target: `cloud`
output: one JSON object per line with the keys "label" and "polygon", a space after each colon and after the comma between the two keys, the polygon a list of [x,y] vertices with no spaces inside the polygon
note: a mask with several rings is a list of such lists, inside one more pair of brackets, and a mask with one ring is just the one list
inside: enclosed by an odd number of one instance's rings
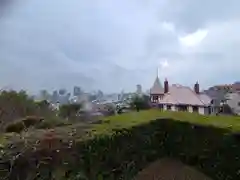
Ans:
{"label": "cloud", "polygon": [[185,35],[187,36],[179,37],[179,39],[180,43],[184,46],[188,47],[192,47],[196,46],[203,41],[206,36],[207,36],[208,32],[207,30],[200,30],[202,29],[196,31],[196,32]]}
{"label": "cloud", "polygon": [[240,66],[238,49],[240,42],[239,34],[240,26],[240,14],[237,8],[240,4],[237,0],[229,2],[214,0],[210,2],[206,0],[197,1],[185,0],[181,1],[173,0],[156,0],[144,1],[140,0],[104,1],[96,0],[82,1],[72,0],[68,1],[62,0],[37,0],[33,1],[28,0],[7,4],[5,11],[0,20],[0,87],[10,86],[17,89],[24,88],[35,92],[41,89],[53,90],[61,87],[69,89],[74,85],[78,85],[87,90],[101,89],[108,92],[126,90],[135,90],[135,84],[141,84],[145,90],[151,87],[156,75],[156,67],[160,68],[160,79],[168,78],[170,82],[191,85],[198,80],[203,88],[216,83],[229,83],[238,80]]}

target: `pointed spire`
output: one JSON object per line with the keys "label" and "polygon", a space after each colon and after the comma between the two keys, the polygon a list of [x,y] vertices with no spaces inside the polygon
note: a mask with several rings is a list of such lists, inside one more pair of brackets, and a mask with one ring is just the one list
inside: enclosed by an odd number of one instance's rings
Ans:
{"label": "pointed spire", "polygon": [[157,69],[157,75],[153,85],[150,91],[151,94],[163,94],[164,92],[164,90],[160,82],[160,80],[158,76],[159,70],[158,66]]}

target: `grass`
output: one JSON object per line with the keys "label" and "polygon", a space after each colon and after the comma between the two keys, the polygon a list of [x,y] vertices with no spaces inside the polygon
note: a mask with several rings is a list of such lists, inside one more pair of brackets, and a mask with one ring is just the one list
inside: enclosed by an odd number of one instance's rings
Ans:
{"label": "grass", "polygon": [[148,110],[137,112],[132,112],[120,115],[113,116],[105,118],[104,120],[106,123],[94,126],[93,130],[95,134],[110,133],[114,131],[112,130],[118,129],[127,128],[152,121],[160,118],[165,119],[171,119],[179,121],[187,122],[200,125],[211,126],[228,129],[235,132],[240,132],[240,117],[238,116],[214,116],[212,115],[208,116],[200,115],[195,113],[181,112],[161,111],[154,109],[150,110]]}
{"label": "grass", "polygon": [[[112,116],[104,118],[102,124],[86,125],[81,124],[83,123],[77,123],[72,125],[68,125],[60,127],[56,127],[54,128],[59,135],[61,134],[64,137],[72,136],[76,140],[84,140],[98,135],[105,134],[109,134],[113,133],[117,129],[130,128],[135,126],[153,121],[157,119],[172,119],[178,121],[188,122],[190,123],[208,126],[213,126],[215,127],[228,129],[234,132],[240,132],[240,116],[205,116],[193,113],[183,112],[159,111],[161,110],[152,109],[150,110],[146,110],[138,112],[131,112],[119,115]],[[2,146],[8,142],[14,139],[18,139],[22,137],[30,140],[39,139],[45,130],[32,129],[32,130],[20,134],[10,133],[0,134],[0,146]],[[73,130],[77,132],[74,136],[70,135]]]}

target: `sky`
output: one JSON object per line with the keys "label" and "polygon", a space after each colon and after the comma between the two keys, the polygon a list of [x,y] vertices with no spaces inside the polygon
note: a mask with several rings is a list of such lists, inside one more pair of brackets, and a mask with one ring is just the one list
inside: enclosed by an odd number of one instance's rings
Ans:
{"label": "sky", "polygon": [[158,73],[159,77],[162,83],[166,77],[170,84],[175,83],[191,86],[198,80],[201,89],[205,89],[212,85],[230,83],[240,80],[240,33],[240,10],[240,0],[227,1],[223,0],[133,0],[50,0],[0,0],[0,88],[24,89],[32,92],[36,92],[42,89],[52,90],[62,88],[71,89],[75,84],[87,91],[98,89],[108,92],[132,91],[136,89],[136,84],[141,84],[145,90],[151,87]]}

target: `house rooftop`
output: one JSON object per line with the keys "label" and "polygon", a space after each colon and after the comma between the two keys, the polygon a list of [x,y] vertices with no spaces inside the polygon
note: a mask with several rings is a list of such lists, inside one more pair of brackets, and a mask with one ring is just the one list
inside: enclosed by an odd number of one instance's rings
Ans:
{"label": "house rooftop", "polygon": [[177,84],[173,84],[175,85],[169,86],[169,92],[165,94],[162,100],[161,99],[161,103],[168,104],[176,104],[189,105],[204,106],[208,106],[211,102],[211,98],[205,94],[203,93],[196,94],[192,89],[186,86],[184,86]]}
{"label": "house rooftop", "polygon": [[163,86],[162,86],[158,77],[159,76],[157,76],[151,89],[150,90],[150,94],[163,94],[164,92]]}

